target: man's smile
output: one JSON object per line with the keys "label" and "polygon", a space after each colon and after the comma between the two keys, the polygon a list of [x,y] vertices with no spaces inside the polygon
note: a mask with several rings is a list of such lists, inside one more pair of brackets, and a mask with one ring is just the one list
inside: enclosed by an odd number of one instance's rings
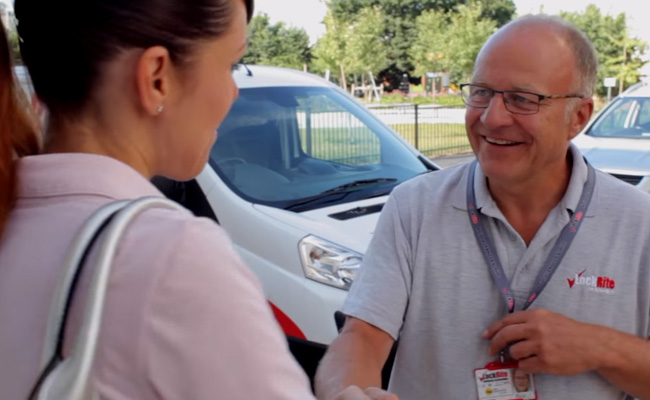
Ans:
{"label": "man's smile", "polygon": [[509,146],[521,144],[522,143],[503,139],[499,139],[487,137],[484,137],[485,141],[486,141],[491,144],[496,145],[505,146]]}

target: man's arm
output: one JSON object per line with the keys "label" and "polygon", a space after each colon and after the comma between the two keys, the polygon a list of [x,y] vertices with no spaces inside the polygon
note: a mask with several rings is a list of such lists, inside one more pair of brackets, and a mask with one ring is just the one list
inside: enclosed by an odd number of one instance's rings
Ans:
{"label": "man's arm", "polygon": [[650,400],[650,341],[605,327],[599,327],[599,335],[602,335],[603,350],[600,355],[602,359],[601,367],[596,370],[614,385],[640,400]]}
{"label": "man's arm", "polygon": [[491,340],[489,351],[491,355],[495,355],[508,344],[511,344],[510,355],[519,361],[519,367],[529,373],[536,373],[540,372],[559,375],[572,375],[595,370],[619,389],[641,400],[650,400],[650,341],[603,326],[576,321],[560,314],[541,309],[512,313],[496,323],[486,330],[484,337]]}
{"label": "man's arm", "polygon": [[[370,387],[381,388],[381,372],[391,350],[394,340],[388,333],[364,321],[351,317],[347,317],[343,330],[330,346],[318,368],[315,380],[315,389],[317,398],[321,400],[328,400],[333,399],[348,387],[353,385],[365,389]],[[366,390],[370,398],[390,400],[397,400],[397,396],[391,396],[386,392],[376,389],[372,389],[373,396]]]}

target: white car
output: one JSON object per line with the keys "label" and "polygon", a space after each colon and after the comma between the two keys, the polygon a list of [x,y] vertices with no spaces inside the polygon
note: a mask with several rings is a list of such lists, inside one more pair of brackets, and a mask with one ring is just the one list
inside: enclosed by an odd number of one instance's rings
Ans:
{"label": "white car", "polygon": [[650,193],[650,86],[646,83],[640,83],[632,86],[609,103],[586,127],[573,141],[580,149],[590,163],[594,166],[645,191]]}
{"label": "white car", "polygon": [[341,307],[371,238],[382,207],[394,186],[417,175],[439,168],[337,86],[315,75],[277,67],[241,66],[234,76],[241,93],[219,130],[217,142],[211,151],[209,163],[195,180],[183,183],[154,179],[155,183],[170,197],[180,202],[196,214],[213,218],[227,231],[243,260],[259,277],[278,320],[288,337],[294,353],[310,375],[323,350],[338,334],[333,316]]}

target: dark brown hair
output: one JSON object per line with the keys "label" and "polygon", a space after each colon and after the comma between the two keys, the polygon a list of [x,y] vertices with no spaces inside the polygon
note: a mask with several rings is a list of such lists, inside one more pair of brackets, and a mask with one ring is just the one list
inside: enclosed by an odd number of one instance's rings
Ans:
{"label": "dark brown hair", "polygon": [[13,72],[10,52],[5,29],[0,19],[0,239],[4,230],[9,213],[15,201],[16,195],[16,174],[15,157],[37,154],[39,150],[39,140],[31,116],[28,112],[28,107],[24,94],[18,85]]}
{"label": "dark brown hair", "polygon": [[[233,1],[244,1],[249,22],[253,12],[253,0],[71,0],[58,2],[51,0],[16,0],[14,6],[18,24],[21,55],[28,69],[36,93],[51,115],[67,116],[82,109],[100,78],[101,66],[124,49],[149,47],[159,45],[167,48],[174,63],[183,65],[196,42],[220,36],[229,26]],[[16,183],[15,158],[39,153],[40,143],[26,105],[18,100],[22,92],[17,87],[13,74],[9,49],[4,28],[0,28],[0,238],[16,196]]]}
{"label": "dark brown hair", "polygon": [[100,77],[101,65],[110,60],[121,50],[133,48],[147,48],[160,45],[168,49],[172,62],[182,66],[195,44],[199,41],[220,36],[229,26],[233,1],[245,1],[249,21],[253,10],[253,0],[69,0],[65,1],[41,0],[15,0],[15,6],[22,57],[29,70],[36,93],[53,116],[69,115],[80,110],[89,98]]}

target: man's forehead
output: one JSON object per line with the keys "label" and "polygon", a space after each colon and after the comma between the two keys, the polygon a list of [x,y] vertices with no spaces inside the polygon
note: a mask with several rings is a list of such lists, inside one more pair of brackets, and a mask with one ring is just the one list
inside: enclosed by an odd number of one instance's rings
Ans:
{"label": "man's forehead", "polygon": [[537,53],[540,49],[544,47],[555,50],[561,50],[567,47],[566,38],[557,27],[545,25],[536,21],[532,21],[527,23],[522,23],[511,26],[507,26],[498,31],[488,39],[479,52],[479,57],[483,54],[490,52],[512,53],[527,53],[525,52]]}
{"label": "man's forehead", "polygon": [[532,23],[513,26],[504,31],[500,31],[490,38],[479,53],[476,62],[472,81],[476,84],[483,84],[487,86],[501,85],[495,89],[510,90],[537,91],[559,80],[570,79],[573,72],[569,66],[573,64],[573,56],[564,38],[554,29],[544,29],[539,23]]}

